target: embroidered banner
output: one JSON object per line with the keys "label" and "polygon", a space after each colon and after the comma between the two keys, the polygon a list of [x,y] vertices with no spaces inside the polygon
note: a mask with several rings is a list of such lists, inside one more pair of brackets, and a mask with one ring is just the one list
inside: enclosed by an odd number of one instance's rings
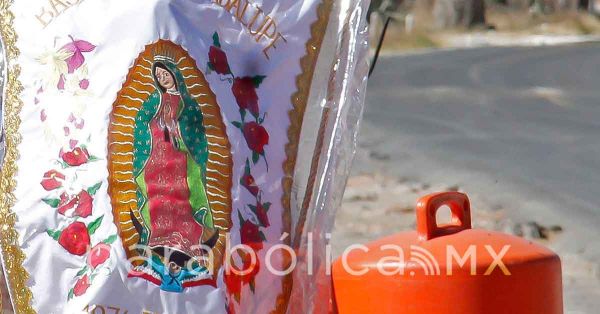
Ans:
{"label": "embroidered banner", "polygon": [[[279,274],[292,263],[285,250],[268,250],[278,244],[290,244],[293,231],[290,197],[302,120],[333,0],[292,1],[208,0],[80,0],[76,1],[42,0],[16,1],[0,0],[1,30],[9,63],[5,102],[6,155],[0,186],[1,191],[2,255],[15,310],[19,313],[184,313],[285,312],[291,288],[291,276]],[[274,266],[279,271],[268,271],[267,263]],[[244,245],[241,250],[228,250],[237,245]]]}

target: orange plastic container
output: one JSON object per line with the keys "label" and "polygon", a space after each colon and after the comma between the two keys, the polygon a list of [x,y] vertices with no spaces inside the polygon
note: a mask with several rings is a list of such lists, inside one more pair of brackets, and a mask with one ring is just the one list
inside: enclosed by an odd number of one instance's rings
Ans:
{"label": "orange plastic container", "polygon": [[[337,260],[333,267],[333,275],[335,299],[339,313],[452,314],[563,314],[561,263],[559,257],[552,251],[524,239],[496,232],[471,229],[470,203],[466,195],[454,191],[429,195],[420,199],[417,205],[417,231],[397,234],[371,243],[361,248],[356,247],[348,254]],[[437,209],[446,204],[452,210],[452,224],[438,226],[436,220]]]}

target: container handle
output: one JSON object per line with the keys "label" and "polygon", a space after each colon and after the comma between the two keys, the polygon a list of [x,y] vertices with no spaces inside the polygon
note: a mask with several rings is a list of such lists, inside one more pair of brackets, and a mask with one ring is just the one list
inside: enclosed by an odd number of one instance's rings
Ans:
{"label": "container handle", "polygon": [[[467,195],[457,192],[441,192],[428,195],[420,198],[417,204],[417,230],[419,238],[421,241],[430,240],[442,236],[454,234],[464,230],[471,229],[471,222],[470,203]],[[451,209],[452,215],[452,223],[446,225],[438,226],[436,215],[439,208],[445,204]]]}

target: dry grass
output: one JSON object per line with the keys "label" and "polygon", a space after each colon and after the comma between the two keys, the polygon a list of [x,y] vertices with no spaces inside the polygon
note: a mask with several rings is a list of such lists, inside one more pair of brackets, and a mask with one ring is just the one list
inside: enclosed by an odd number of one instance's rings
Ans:
{"label": "dry grass", "polygon": [[405,32],[404,28],[391,26],[386,36],[382,49],[385,51],[412,50],[417,49],[434,48],[441,47],[441,44],[434,39],[431,32],[420,30],[416,30],[409,34]]}

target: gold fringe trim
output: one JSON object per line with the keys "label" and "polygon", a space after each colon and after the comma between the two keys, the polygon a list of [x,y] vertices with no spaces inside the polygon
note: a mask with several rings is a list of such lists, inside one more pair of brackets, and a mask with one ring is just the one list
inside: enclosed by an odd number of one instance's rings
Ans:
{"label": "gold fringe trim", "polygon": [[[287,132],[289,141],[286,145],[285,150],[287,157],[283,164],[284,176],[282,180],[283,192],[282,200],[283,214],[283,232],[292,233],[291,226],[291,205],[290,203],[294,171],[296,165],[301,129],[311,87],[316,65],[328,24],[334,0],[323,0],[317,9],[317,19],[311,26],[311,37],[306,46],[306,55],[299,61],[303,72],[296,77],[297,90],[292,96],[293,109],[289,111],[290,125]],[[292,274],[285,276],[282,280],[282,292],[277,298],[275,309],[270,313],[274,314],[286,313],[293,285],[293,281]],[[287,237],[286,244],[290,245],[290,237]],[[299,221],[306,218],[300,216]],[[283,269],[287,269],[288,265],[284,265]]]}
{"label": "gold fringe trim", "polygon": [[21,122],[19,115],[23,104],[19,96],[24,89],[18,79],[20,72],[20,67],[14,64],[20,52],[16,46],[17,37],[13,27],[14,16],[10,10],[13,0],[0,0],[0,33],[4,41],[7,59],[8,78],[6,84],[6,92],[4,100],[4,118],[6,150],[4,162],[0,176],[0,227],[1,236],[0,243],[5,265],[5,271],[8,283],[8,288],[11,293],[13,305],[16,313],[35,313],[31,305],[32,293],[26,285],[29,275],[23,266],[25,256],[18,244],[18,234],[15,229],[16,215],[10,211],[16,202],[13,192],[16,186],[16,182],[14,177],[17,172],[16,162],[19,156],[17,148],[21,141],[21,137],[18,131]]}

